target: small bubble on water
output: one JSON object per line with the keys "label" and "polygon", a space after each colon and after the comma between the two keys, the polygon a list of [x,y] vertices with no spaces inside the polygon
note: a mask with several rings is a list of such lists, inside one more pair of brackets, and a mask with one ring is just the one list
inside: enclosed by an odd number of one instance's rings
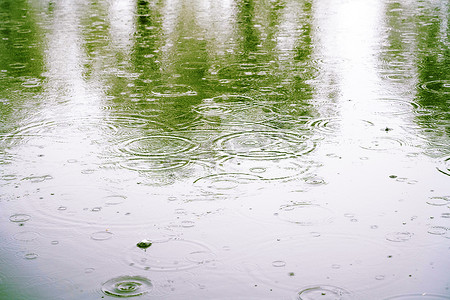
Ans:
{"label": "small bubble on water", "polygon": [[97,212],[101,211],[102,208],[100,207],[94,207],[94,209],[93,207],[91,211],[93,212]]}
{"label": "small bubble on water", "polygon": [[371,225],[370,228],[373,229],[378,229],[378,225]]}
{"label": "small bubble on water", "polygon": [[52,243],[50,244],[54,245],[58,245],[59,243],[59,241],[55,240],[50,242]]}
{"label": "small bubble on water", "polygon": [[84,272],[87,274],[93,273],[95,270],[94,268],[85,268]]}
{"label": "small bubble on water", "polygon": [[63,206],[59,206],[58,209],[60,211],[64,211],[68,208],[64,206]]}
{"label": "small bubble on water", "polygon": [[378,275],[374,278],[377,280],[384,280],[385,278],[385,276],[383,275]]}

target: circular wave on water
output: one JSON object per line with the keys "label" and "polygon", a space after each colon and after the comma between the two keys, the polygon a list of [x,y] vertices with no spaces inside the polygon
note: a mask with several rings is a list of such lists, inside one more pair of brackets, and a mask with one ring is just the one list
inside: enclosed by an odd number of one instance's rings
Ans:
{"label": "circular wave on water", "polygon": [[360,145],[361,148],[368,150],[382,151],[387,150],[391,150],[399,148],[408,144],[403,140],[399,138],[393,137],[379,137],[375,139],[374,140],[362,141]]}
{"label": "circular wave on water", "polygon": [[186,159],[179,158],[173,157],[174,158],[168,157],[164,157],[156,159],[148,158],[138,158],[134,157],[132,158],[126,159],[118,163],[121,167],[135,171],[144,172],[154,172],[165,171],[175,169],[182,168],[188,165],[190,161]]}
{"label": "circular wave on water", "polygon": [[[334,117],[336,118],[325,118],[313,119],[307,122],[306,126],[316,131],[327,134],[334,134],[340,130],[343,122],[341,118]],[[375,126],[372,122],[365,120],[353,120],[351,125],[357,128],[365,128],[365,129]]]}
{"label": "circular wave on water", "polygon": [[[290,290],[298,290],[297,299],[316,299],[312,296],[322,296],[326,299],[341,299],[335,296],[342,292],[342,299],[349,299],[351,289],[369,290],[379,286],[385,286],[392,283],[396,280],[400,280],[399,276],[394,276],[381,280],[376,280],[383,274],[396,274],[399,266],[391,260],[398,260],[400,251],[376,239],[369,239],[359,235],[340,235],[312,232],[310,235],[301,235],[279,236],[274,240],[252,246],[252,249],[257,249],[258,255],[249,255],[238,258],[240,262],[246,262],[244,268],[257,282]],[[343,285],[336,288],[322,285],[329,280],[337,280]],[[243,253],[254,253],[254,251],[248,251]],[[305,298],[298,298],[301,294]],[[327,295],[322,295],[323,291]]]}
{"label": "circular wave on water", "polygon": [[163,85],[157,86],[152,90],[152,94],[156,96],[163,97],[178,97],[189,96],[193,96],[197,95],[197,93],[194,89],[187,85],[179,84],[166,84],[168,85]]}
{"label": "circular wave on water", "polygon": [[300,161],[296,158],[274,159],[248,159],[240,157],[231,157],[221,162],[220,166],[229,171],[236,173],[240,173],[253,174],[258,176],[263,180],[283,180],[296,179],[307,175],[305,175],[316,163],[305,161]]}
{"label": "circular wave on water", "polygon": [[232,64],[222,68],[217,72],[219,78],[225,79],[236,80],[240,78],[251,77],[262,77],[267,76],[270,72],[270,67],[266,64],[242,63],[237,64]]}
{"label": "circular wave on water", "polygon": [[445,156],[447,157],[442,158],[439,165],[437,166],[437,170],[442,173],[446,175],[450,176],[450,156]]}
{"label": "circular wave on water", "polygon": [[293,133],[269,131],[244,131],[223,136],[215,140],[218,149],[230,155],[248,158],[265,159],[271,159],[293,157],[306,154],[314,150],[315,144],[305,136],[299,135]]}
{"label": "circular wave on water", "polygon": [[179,239],[170,239],[166,241],[161,241],[152,243],[152,246],[144,251],[138,247],[134,247],[127,252],[127,257],[126,258],[130,265],[144,270],[159,271],[175,271],[184,270],[197,267],[211,262],[215,260],[216,256],[208,247],[198,242]]}
{"label": "circular wave on water", "polygon": [[433,294],[423,293],[421,294],[406,294],[394,296],[386,298],[383,299],[385,300],[439,300],[450,299],[450,297],[449,296]]}
{"label": "circular wave on water", "polygon": [[139,129],[145,130],[151,132],[163,130],[169,128],[162,124],[146,118],[132,115],[121,115],[111,116],[107,115],[103,116],[72,117],[68,117],[63,119],[32,120],[22,125],[17,129],[4,137],[4,140],[11,145],[22,144],[32,139],[50,138],[53,140],[63,140],[77,135],[84,136],[93,134],[101,136],[114,137],[126,132],[130,129],[134,130]]}
{"label": "circular wave on water", "polygon": [[438,80],[434,81],[430,81],[423,84],[422,85],[421,87],[425,90],[433,93],[442,94],[450,94],[450,80]]}
{"label": "circular wave on water", "polygon": [[326,208],[319,205],[306,203],[306,204],[285,205],[281,207],[277,213],[277,215],[280,219],[288,222],[297,224],[305,226],[312,226],[326,223],[330,223],[333,219],[334,215],[332,211]]}
{"label": "circular wave on water", "polygon": [[149,136],[141,137],[131,139],[126,141],[121,144],[120,149],[124,153],[136,156],[164,156],[178,154],[190,151],[197,146],[194,142],[186,138],[182,137],[167,135],[153,135]]}
{"label": "circular wave on water", "polygon": [[415,112],[420,107],[417,103],[413,101],[409,101],[402,99],[396,99],[385,98],[376,100],[383,104],[383,108],[378,105],[374,113],[384,115],[395,115],[410,114]]}
{"label": "circular wave on water", "polygon": [[354,299],[350,292],[342,288],[334,286],[326,285],[319,285],[317,286],[307,287],[298,292],[297,300],[317,300],[321,299],[326,300],[343,300]]}
{"label": "circular wave on water", "polygon": [[137,276],[121,276],[119,277],[113,278],[105,282],[102,286],[102,290],[106,295],[125,298],[126,297],[132,297],[144,295],[153,289],[153,285],[151,281],[145,277]]}
{"label": "circular wave on water", "polygon": [[240,195],[248,193],[251,191],[252,184],[257,184],[262,178],[257,175],[241,173],[222,173],[210,175],[196,179],[193,183],[196,188],[200,189],[200,192],[206,195]]}
{"label": "circular wave on water", "polygon": [[194,111],[201,115],[205,121],[212,123],[240,124],[259,123],[272,120],[276,118],[276,114],[271,108],[259,105],[250,105],[246,106],[238,104],[238,105],[226,103],[204,103],[195,107]]}

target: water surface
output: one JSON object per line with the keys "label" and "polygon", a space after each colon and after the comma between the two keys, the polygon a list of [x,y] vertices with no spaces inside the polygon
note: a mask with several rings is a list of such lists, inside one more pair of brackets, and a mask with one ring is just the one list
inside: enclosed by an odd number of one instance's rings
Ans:
{"label": "water surface", "polygon": [[450,177],[449,98],[450,94],[449,1],[263,0],[101,0],[97,1],[3,0],[0,5],[0,299],[96,299],[122,297],[157,299],[450,299]]}

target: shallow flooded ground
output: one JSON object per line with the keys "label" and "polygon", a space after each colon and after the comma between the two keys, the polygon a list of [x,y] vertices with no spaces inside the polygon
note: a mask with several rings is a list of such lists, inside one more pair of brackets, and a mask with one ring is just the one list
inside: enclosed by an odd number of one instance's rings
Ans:
{"label": "shallow flooded ground", "polygon": [[450,94],[449,1],[341,0],[66,0],[2,0],[0,6],[0,299],[96,299],[131,296],[144,299],[450,299],[450,153],[449,100]]}

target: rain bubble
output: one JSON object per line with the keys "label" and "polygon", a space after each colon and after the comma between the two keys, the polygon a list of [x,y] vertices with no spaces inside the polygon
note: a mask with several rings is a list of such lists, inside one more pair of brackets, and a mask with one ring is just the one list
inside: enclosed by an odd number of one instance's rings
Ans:
{"label": "rain bubble", "polygon": [[145,294],[152,290],[153,286],[150,280],[144,277],[138,276],[123,276],[115,278],[109,280],[102,285],[102,291],[107,295],[118,297],[129,297],[140,296]]}

